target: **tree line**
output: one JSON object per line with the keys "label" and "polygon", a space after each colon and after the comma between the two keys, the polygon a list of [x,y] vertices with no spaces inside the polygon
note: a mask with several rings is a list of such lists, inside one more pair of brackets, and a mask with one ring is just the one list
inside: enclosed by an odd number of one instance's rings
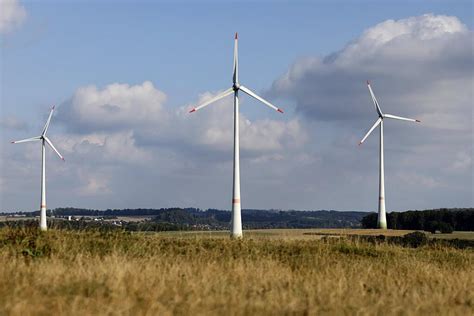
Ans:
{"label": "tree line", "polygon": [[[437,231],[444,233],[450,233],[453,231],[474,231],[474,208],[458,208],[452,209],[442,208],[440,209],[435,209],[419,211],[411,210],[403,212],[392,212],[387,214],[387,225],[389,229],[423,230],[434,233]],[[363,228],[377,228],[377,213],[372,213],[362,218],[361,223]]]}
{"label": "tree line", "polygon": [[[111,219],[119,217],[126,217],[141,216],[150,218],[146,224],[139,224],[127,223],[131,230],[174,228],[178,230],[187,229],[228,229],[231,218],[231,211],[212,209],[203,210],[196,208],[171,208],[149,209],[116,209],[98,210],[78,208],[57,208],[53,210],[48,210],[48,216],[63,217],[73,216],[81,218],[90,217],[101,217]],[[303,211],[289,210],[290,211],[274,210],[243,209],[242,213],[243,225],[245,229],[277,228],[360,228],[361,219],[368,213],[364,212],[350,211],[342,212],[331,210],[309,211]],[[33,216],[39,216],[39,211],[32,212],[17,212],[18,215]],[[161,225],[152,225],[153,222]],[[167,226],[162,224],[171,224]]]}
{"label": "tree line", "polygon": [[[121,221],[120,227],[133,231],[193,230],[223,230],[228,229],[231,218],[231,211],[212,209],[203,210],[196,208],[122,209],[114,209],[100,210],[77,208],[58,208],[53,210],[48,210],[48,214],[57,217],[64,217],[73,216],[77,218],[87,219],[87,217],[102,217],[108,219],[114,219],[118,217],[125,217],[142,216],[148,219],[139,222],[129,221]],[[330,210],[310,211],[295,211],[244,209],[242,212],[244,229],[290,228],[376,228],[377,222],[377,213],[350,211],[342,212]],[[392,212],[387,214],[388,229],[423,230],[433,232],[439,231],[445,233],[455,231],[474,231],[474,208],[463,208],[451,209],[444,208],[418,211],[413,210],[402,212]],[[85,226],[105,226],[113,224],[106,222],[98,222],[92,223],[86,220],[77,222],[64,222],[56,225],[74,226],[74,228]],[[39,216],[39,211],[25,212],[7,213],[28,216]]]}

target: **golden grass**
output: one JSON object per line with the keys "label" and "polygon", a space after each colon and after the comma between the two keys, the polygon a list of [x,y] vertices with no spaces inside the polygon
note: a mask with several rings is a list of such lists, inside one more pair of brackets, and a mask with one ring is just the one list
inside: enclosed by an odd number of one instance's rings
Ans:
{"label": "golden grass", "polygon": [[23,315],[186,315],[249,315],[292,314],[296,315],[343,314],[415,315],[424,314],[471,314],[474,307],[474,274],[473,267],[474,251],[442,247],[404,248],[397,246],[346,240],[297,240],[281,238],[247,238],[241,241],[206,236],[182,237],[169,235],[58,231],[40,233],[36,231],[3,229],[0,234],[0,314]]}

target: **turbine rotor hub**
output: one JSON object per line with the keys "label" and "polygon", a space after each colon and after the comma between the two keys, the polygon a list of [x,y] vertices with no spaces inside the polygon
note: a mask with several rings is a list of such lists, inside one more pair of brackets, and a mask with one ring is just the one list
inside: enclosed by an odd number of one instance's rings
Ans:
{"label": "turbine rotor hub", "polygon": [[234,91],[236,91],[240,89],[240,84],[238,83],[234,83],[233,88]]}

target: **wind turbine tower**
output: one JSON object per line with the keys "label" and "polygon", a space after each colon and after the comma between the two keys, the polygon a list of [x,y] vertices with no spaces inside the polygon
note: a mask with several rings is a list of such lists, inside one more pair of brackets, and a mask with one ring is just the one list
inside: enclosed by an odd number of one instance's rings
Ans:
{"label": "wind turbine tower", "polygon": [[17,141],[12,141],[13,144],[37,141],[41,141],[42,147],[42,158],[41,181],[41,192],[40,215],[40,229],[44,231],[48,230],[47,229],[46,212],[46,186],[45,163],[45,145],[48,144],[59,157],[64,161],[63,157],[58,151],[50,140],[46,135],[53,113],[55,107],[53,106],[51,109],[49,116],[46,123],[40,136],[30,138]]}
{"label": "wind turbine tower", "polygon": [[380,135],[379,158],[379,190],[378,213],[378,223],[377,221],[378,228],[387,229],[385,202],[384,174],[384,134],[383,130],[385,118],[407,121],[416,122],[420,122],[420,120],[408,118],[387,114],[382,113],[381,109],[377,100],[373,92],[369,81],[367,81],[367,85],[375,107],[375,109],[378,115],[378,118],[374,124],[369,130],[360,142],[359,145],[361,145],[377,126],[380,126]]}
{"label": "wind turbine tower", "polygon": [[238,33],[235,34],[234,49],[233,72],[233,86],[209,100],[190,110],[190,113],[197,111],[212,103],[232,94],[234,95],[234,149],[233,172],[233,187],[232,210],[231,237],[236,238],[242,238],[241,204],[240,187],[240,164],[239,141],[239,92],[241,91],[256,99],[276,111],[283,113],[283,111],[275,106],[244,86],[240,84],[239,80],[238,61]]}

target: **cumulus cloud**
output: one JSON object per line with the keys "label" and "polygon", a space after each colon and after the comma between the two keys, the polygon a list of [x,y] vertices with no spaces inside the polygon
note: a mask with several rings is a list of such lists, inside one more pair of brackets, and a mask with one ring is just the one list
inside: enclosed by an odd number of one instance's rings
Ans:
{"label": "cumulus cloud", "polygon": [[11,31],[23,23],[26,18],[27,14],[25,8],[20,4],[18,0],[0,0],[0,34],[3,33],[3,34],[7,33]]}
{"label": "cumulus cloud", "polygon": [[[232,101],[231,97],[218,102],[202,111],[195,114],[189,114],[187,106],[175,109],[165,106],[166,94],[155,88],[151,82],[146,81],[142,84],[132,86],[118,83],[108,85],[102,89],[92,86],[77,89],[73,96],[60,107],[58,117],[69,131],[75,134],[90,135],[82,140],[92,144],[97,144],[100,137],[103,144],[115,143],[110,137],[121,131],[128,131],[127,137],[117,136],[117,139],[130,139],[129,144],[137,145],[134,140],[138,138],[138,145],[194,146],[199,145],[207,146],[209,150],[226,151],[232,149],[233,135]],[[295,146],[304,143],[306,137],[297,119],[287,122],[268,119],[264,120],[251,121],[241,114],[240,124],[242,149],[257,152],[281,150],[288,145]],[[202,102],[216,95],[208,92],[201,95],[197,102]],[[114,154],[115,158],[122,155]]]}
{"label": "cumulus cloud", "polygon": [[410,60],[429,57],[429,47],[420,46],[420,41],[428,44],[437,46],[445,44],[436,42],[452,34],[467,33],[467,28],[456,17],[444,16],[436,16],[431,14],[427,14],[422,16],[403,19],[396,21],[392,20],[388,20],[366,30],[361,37],[348,45],[339,53],[334,61],[339,64],[351,63],[355,60],[372,62],[373,58],[381,54],[398,59],[406,59]]}
{"label": "cumulus cloud", "polygon": [[[470,111],[469,103],[472,99],[471,87],[473,83],[472,74],[474,64],[472,56],[472,46],[473,34],[456,17],[426,15],[396,21],[388,20],[367,30],[363,34],[340,51],[323,58],[312,57],[296,61],[283,76],[274,82],[271,91],[273,95],[295,99],[297,110],[307,117],[317,120],[353,120],[365,116],[369,110],[373,111],[367,90],[364,86],[367,79],[372,80],[375,92],[384,111],[397,113],[401,115],[427,115],[450,116],[453,110],[462,106],[464,111]],[[442,127],[449,127],[447,123]]]}
{"label": "cumulus cloud", "polygon": [[96,132],[88,134],[68,134],[58,138],[58,142],[61,142],[61,146],[65,153],[72,155],[80,155],[84,157],[88,157],[96,162],[105,163],[114,163],[118,162],[123,163],[145,163],[151,159],[150,153],[143,149],[136,146],[135,140],[132,131],[118,131],[112,133]]}
{"label": "cumulus cloud", "polygon": [[90,131],[119,130],[141,125],[142,124],[158,124],[166,120],[166,113],[163,108],[163,105],[166,100],[166,95],[162,92],[154,87],[151,82],[145,80],[144,84],[131,86],[127,84],[111,84],[100,90],[94,85],[78,88],[73,96],[59,111],[59,116],[68,123],[67,127],[71,129],[76,129],[80,133],[86,133]]}

